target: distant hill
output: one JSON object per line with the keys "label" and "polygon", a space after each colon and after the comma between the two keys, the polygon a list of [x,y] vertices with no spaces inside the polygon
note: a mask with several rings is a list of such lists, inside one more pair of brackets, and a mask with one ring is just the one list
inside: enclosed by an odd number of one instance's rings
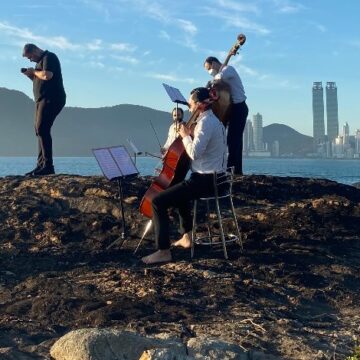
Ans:
{"label": "distant hill", "polygon": [[[110,107],[92,108],[65,107],[57,119],[52,129],[54,144],[54,156],[91,156],[91,148],[123,144],[129,147],[126,139],[130,138],[141,151],[159,153],[159,146],[150,124],[150,119],[153,124],[161,143],[165,142],[171,119],[170,113],[136,105],[123,104]],[[37,144],[34,132],[34,101],[21,92],[0,87],[0,156],[34,156],[37,151]],[[301,155],[311,151],[312,138],[301,134],[286,125],[272,124],[264,128],[264,141],[270,144],[276,140],[280,141],[280,154],[286,154],[292,153]],[[169,112],[173,104],[169,103]]]}
{"label": "distant hill", "polygon": [[[91,156],[91,148],[123,144],[128,145],[126,139],[130,138],[140,150],[159,153],[159,146],[150,124],[150,119],[161,142],[165,142],[171,119],[170,113],[141,106],[124,104],[111,107],[91,108],[65,107],[56,120],[52,130],[54,142],[54,156]],[[37,144],[34,132],[34,102],[24,94],[18,91],[0,88],[0,156],[32,156],[36,154]],[[169,109],[172,109],[172,104],[169,104]]]}
{"label": "distant hill", "polygon": [[280,155],[288,155],[293,154],[297,156],[304,156],[305,154],[313,152],[313,138],[310,136],[304,135],[298,132],[292,128],[286,125],[274,123],[263,128],[263,136],[264,142],[269,144],[269,146],[277,140],[279,141],[280,147]]}

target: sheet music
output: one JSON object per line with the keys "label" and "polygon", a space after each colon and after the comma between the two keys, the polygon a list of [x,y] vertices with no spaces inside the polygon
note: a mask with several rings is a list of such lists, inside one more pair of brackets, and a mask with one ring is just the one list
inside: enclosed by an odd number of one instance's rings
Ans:
{"label": "sheet music", "polygon": [[110,147],[109,150],[113,158],[120,170],[123,176],[138,174],[138,171],[129,154],[124,146],[120,146],[116,147]]}
{"label": "sheet music", "polygon": [[163,85],[167,93],[173,102],[178,103],[185,104],[183,105],[188,105],[187,101],[178,89],[170,86],[164,83],[161,85]]}
{"label": "sheet music", "polygon": [[107,148],[103,148],[101,149],[93,149],[93,152],[96,159],[104,175],[108,180],[112,180],[116,178],[123,176],[118,166],[114,160],[113,157]]}

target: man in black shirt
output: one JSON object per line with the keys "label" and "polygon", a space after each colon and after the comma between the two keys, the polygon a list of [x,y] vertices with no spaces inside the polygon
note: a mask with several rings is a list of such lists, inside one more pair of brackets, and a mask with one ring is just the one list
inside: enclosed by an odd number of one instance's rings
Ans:
{"label": "man in black shirt", "polygon": [[37,162],[37,166],[33,170],[26,174],[31,176],[55,174],[54,170],[52,152],[52,145],[51,128],[57,116],[65,105],[66,101],[66,96],[63,84],[60,62],[56,55],[46,50],[45,51],[32,44],[25,44],[23,51],[23,56],[36,63],[35,68],[22,69],[23,74],[27,76],[33,83],[33,89],[35,104],[35,132],[38,139],[38,145],[39,149]]}

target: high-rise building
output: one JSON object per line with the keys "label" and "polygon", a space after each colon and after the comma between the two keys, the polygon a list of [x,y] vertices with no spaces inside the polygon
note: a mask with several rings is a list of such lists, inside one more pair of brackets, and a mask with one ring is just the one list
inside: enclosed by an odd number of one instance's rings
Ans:
{"label": "high-rise building", "polygon": [[346,122],[343,126],[343,135],[342,133],[343,138],[343,142],[344,146],[346,146],[350,145],[350,131],[348,123]]}
{"label": "high-rise building", "polygon": [[324,104],[323,91],[322,82],[313,82],[312,95],[313,119],[313,135],[315,148],[319,144],[323,142],[325,137],[324,112]]}
{"label": "high-rise building", "polygon": [[251,120],[247,120],[244,131],[243,136],[243,150],[244,154],[248,154],[248,152],[254,150],[253,137],[253,129]]}
{"label": "high-rise building", "polygon": [[329,141],[334,141],[339,134],[338,108],[337,91],[336,82],[327,82],[326,87],[326,103],[327,125],[327,133]]}
{"label": "high-rise building", "polygon": [[280,144],[278,140],[275,140],[273,144],[272,145],[272,149],[271,153],[273,157],[279,157],[280,155]]}
{"label": "high-rise building", "polygon": [[337,136],[332,144],[333,150],[332,148],[333,157],[339,158],[344,157],[344,153],[343,138],[342,136]]}
{"label": "high-rise building", "polygon": [[360,155],[360,129],[357,129],[356,133],[355,134],[355,153]]}
{"label": "high-rise building", "polygon": [[255,114],[257,115],[253,115],[253,134],[254,150],[257,151],[262,151],[264,150],[263,137],[263,130],[262,115],[259,113]]}

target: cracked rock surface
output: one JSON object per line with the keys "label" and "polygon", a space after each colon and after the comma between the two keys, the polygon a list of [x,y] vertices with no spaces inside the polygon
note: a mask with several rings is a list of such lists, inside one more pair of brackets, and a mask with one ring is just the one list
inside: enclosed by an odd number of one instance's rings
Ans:
{"label": "cracked rock surface", "polygon": [[[140,334],[151,336],[161,333],[168,333],[185,341],[198,337],[211,337],[234,343],[246,350],[258,351],[287,359],[328,359],[335,355],[338,360],[350,355],[360,336],[360,189],[325,180],[255,176],[239,177],[234,186],[234,202],[244,244],[242,253],[237,244],[228,245],[229,261],[224,260],[221,248],[196,247],[193,262],[188,250],[175,249],[173,253],[174,262],[150,267],[140,265],[139,259],[154,249],[150,234],[135,257],[133,253],[147,221],[138,211],[139,203],[152,178],[133,179],[124,184],[126,223],[128,227],[128,238],[121,249],[117,240],[122,231],[120,206],[117,197],[117,184],[100,177],[56,175],[38,178],[7,177],[0,180],[0,354],[18,354],[19,359],[49,359],[49,350],[56,340],[71,330],[96,327],[135,331]],[[172,240],[177,240],[177,214],[172,212]],[[225,220],[225,232],[234,232],[233,225]]]}

